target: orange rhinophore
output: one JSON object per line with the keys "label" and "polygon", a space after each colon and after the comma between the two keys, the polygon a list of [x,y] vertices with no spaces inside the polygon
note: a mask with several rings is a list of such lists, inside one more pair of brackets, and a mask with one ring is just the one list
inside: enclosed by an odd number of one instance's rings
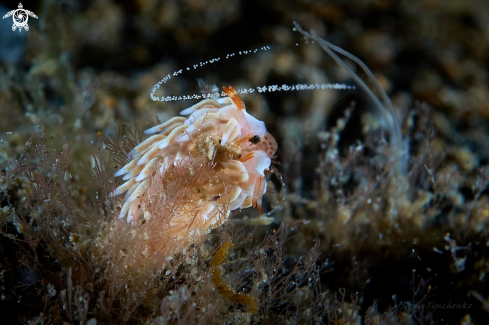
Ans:
{"label": "orange rhinophore", "polygon": [[252,152],[249,153],[245,156],[241,158],[237,159],[242,162],[248,161],[248,160],[253,158],[254,157],[254,153]]}
{"label": "orange rhinophore", "polygon": [[238,93],[235,90],[232,86],[226,87],[227,86],[223,86],[223,89],[226,93],[232,100],[238,109],[239,110],[245,110],[245,105]]}
{"label": "orange rhinophore", "polygon": [[247,142],[252,136],[253,135],[249,134],[248,135],[241,139],[237,141],[236,140],[236,144],[239,144]]}

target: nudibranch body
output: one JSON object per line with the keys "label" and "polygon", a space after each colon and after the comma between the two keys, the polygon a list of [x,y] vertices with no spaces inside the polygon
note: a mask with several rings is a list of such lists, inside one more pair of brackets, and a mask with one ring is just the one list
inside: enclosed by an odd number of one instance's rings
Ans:
{"label": "nudibranch body", "polygon": [[[129,155],[132,160],[114,175],[123,177],[126,182],[117,188],[114,194],[119,195],[126,192],[125,200],[118,218],[127,217],[128,222],[135,223],[141,215],[147,216],[146,209],[151,196],[150,191],[159,174],[161,180],[171,174],[172,169],[183,163],[189,165],[188,174],[184,173],[178,177],[191,179],[192,170],[191,166],[193,162],[208,162],[212,168],[209,179],[197,186],[189,181],[185,188],[192,198],[170,217],[169,224],[172,229],[171,233],[178,239],[185,237],[193,230],[208,231],[219,221],[225,220],[231,211],[238,208],[255,207],[261,212],[261,201],[267,187],[265,179],[277,149],[277,143],[272,135],[268,133],[264,123],[247,113],[244,103],[232,87],[222,87],[229,97],[214,99],[206,99],[182,111],[181,115],[191,115],[187,117],[174,117],[166,122],[146,130],[145,134],[154,134],[131,151]],[[172,186],[165,186],[171,192]],[[174,196],[179,193],[167,193]]]}

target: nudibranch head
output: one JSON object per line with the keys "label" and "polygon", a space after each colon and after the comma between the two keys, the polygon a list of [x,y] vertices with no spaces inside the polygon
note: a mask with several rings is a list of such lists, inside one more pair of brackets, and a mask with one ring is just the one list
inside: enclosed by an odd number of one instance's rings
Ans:
{"label": "nudibranch head", "polygon": [[[277,149],[277,143],[272,135],[268,133],[264,123],[250,115],[246,110],[244,103],[232,87],[222,87],[229,97],[214,99],[206,99],[182,111],[180,115],[190,115],[187,117],[175,117],[161,124],[148,129],[144,133],[153,135],[134,148],[129,154],[131,161],[114,175],[122,177],[126,182],[115,190],[115,195],[126,194],[119,218],[127,217],[127,222],[136,223],[139,217],[159,217],[147,212],[152,201],[152,189],[158,188],[158,195],[178,197],[177,191],[185,191],[186,202],[181,202],[177,210],[168,210],[163,217],[168,218],[172,236],[178,239],[186,237],[194,230],[208,231],[220,221],[225,220],[231,211],[238,208],[257,207],[260,212],[262,197],[267,188],[265,178]],[[195,173],[208,165],[204,179],[197,180]]]}

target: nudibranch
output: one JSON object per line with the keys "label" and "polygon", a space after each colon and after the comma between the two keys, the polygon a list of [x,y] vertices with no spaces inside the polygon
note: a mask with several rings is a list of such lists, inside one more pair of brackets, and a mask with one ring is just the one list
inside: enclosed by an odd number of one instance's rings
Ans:
{"label": "nudibranch", "polygon": [[[153,134],[129,153],[130,162],[114,174],[123,177],[126,182],[115,190],[115,195],[126,194],[119,218],[127,218],[127,222],[135,224],[140,217],[146,218],[151,195],[150,191],[159,174],[160,180],[171,174],[172,169],[181,163],[190,164],[194,161],[207,161],[212,167],[209,179],[203,184],[195,185],[188,181],[185,186],[185,191],[196,195],[171,216],[169,222],[172,229],[171,233],[178,239],[184,237],[193,230],[210,230],[218,222],[228,218],[230,211],[240,208],[257,207],[261,214],[262,197],[267,188],[265,176],[270,170],[277,148],[277,142],[267,130],[264,123],[247,113],[244,103],[232,86],[222,88],[228,96],[216,99],[206,99],[182,111],[180,117],[174,117],[163,123],[146,130],[144,134]],[[191,179],[192,168],[188,168],[188,174],[180,174],[180,178]]]}

